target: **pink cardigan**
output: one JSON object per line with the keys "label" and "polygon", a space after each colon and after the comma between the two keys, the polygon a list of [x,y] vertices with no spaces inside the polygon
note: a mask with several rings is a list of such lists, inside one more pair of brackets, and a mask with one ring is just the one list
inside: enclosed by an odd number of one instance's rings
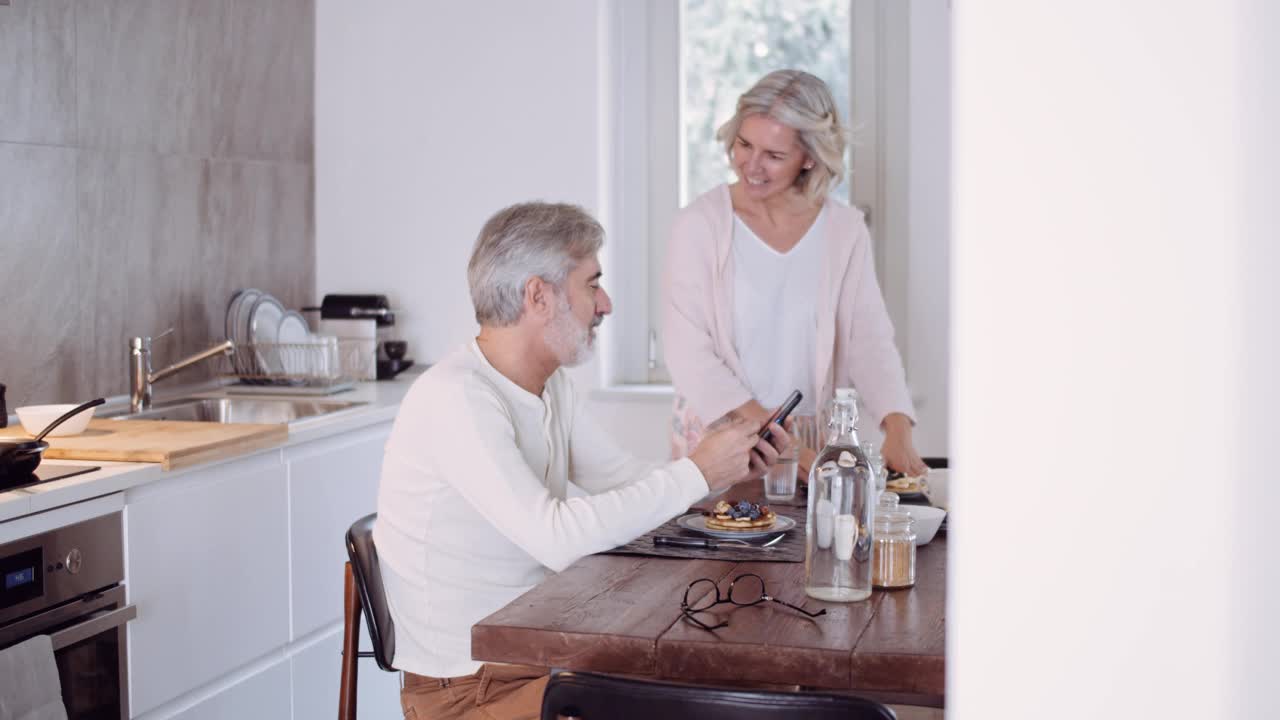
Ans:
{"label": "pink cardigan", "polygon": [[[667,251],[663,283],[663,326],[665,359],[677,393],[677,414],[686,413],[683,420],[699,428],[752,399],[733,339],[734,269],[731,259],[733,216],[729,187],[722,184],[693,201],[676,215]],[[820,409],[838,387],[855,386],[870,416],[858,424],[863,430],[879,426],[886,415],[898,411],[915,420],[900,356],[894,344],[894,332],[875,277],[870,235],[859,211],[831,198],[826,203],[824,271],[820,280],[817,334],[816,375],[820,386],[801,390],[812,393]]]}

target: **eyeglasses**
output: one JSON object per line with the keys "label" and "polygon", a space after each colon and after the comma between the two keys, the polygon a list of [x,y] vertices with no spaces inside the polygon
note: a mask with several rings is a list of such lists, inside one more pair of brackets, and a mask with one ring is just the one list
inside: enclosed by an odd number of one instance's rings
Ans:
{"label": "eyeglasses", "polygon": [[[772,597],[767,593],[763,577],[753,573],[747,573],[734,578],[729,587],[727,596],[722,596],[717,583],[711,579],[703,578],[693,581],[686,589],[681,605],[682,614],[685,619],[706,630],[711,631],[728,626],[728,622],[724,621],[714,625],[708,625],[696,617],[695,613],[706,611],[718,604],[730,604],[742,607],[754,606],[766,602],[774,602],[795,610],[810,618],[814,618],[827,614],[827,609],[812,612]],[[690,603],[691,596],[696,599]]]}

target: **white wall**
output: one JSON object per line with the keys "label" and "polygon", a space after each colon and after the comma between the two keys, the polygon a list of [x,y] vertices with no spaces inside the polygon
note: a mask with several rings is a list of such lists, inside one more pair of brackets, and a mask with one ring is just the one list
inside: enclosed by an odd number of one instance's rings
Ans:
{"label": "white wall", "polygon": [[478,0],[444,3],[392,0],[364,3],[317,0],[316,140],[317,288],[320,293],[352,291],[386,292],[400,311],[398,321],[414,358],[431,363],[475,333],[464,272],[470,249],[484,221],[502,206],[533,199],[578,203],[594,212],[598,206],[597,117],[597,4],[591,0],[554,0],[531,3]]}
{"label": "white wall", "polygon": [[955,5],[954,481],[948,630],[948,694],[950,718],[1280,718],[1280,704],[1271,681],[1280,645],[1274,613],[1277,575],[1273,531],[1263,525],[1280,498],[1270,465],[1277,391],[1276,189],[1277,185],[1277,9],[1263,0],[1125,3],[996,0]]}
{"label": "white wall", "polygon": [[1233,214],[1239,217],[1239,241],[1228,246],[1234,261],[1229,281],[1233,289],[1232,348],[1237,348],[1229,382],[1230,405],[1237,409],[1229,427],[1224,477],[1239,481],[1235,492],[1230,493],[1231,553],[1234,585],[1231,601],[1229,688],[1226,716],[1244,718],[1280,718],[1280,695],[1274,691],[1274,669],[1280,666],[1280,625],[1273,614],[1280,601],[1280,564],[1269,549],[1274,548],[1274,512],[1280,505],[1280,489],[1269,466],[1276,435],[1275,408],[1280,406],[1280,312],[1280,286],[1274,276],[1280,265],[1280,242],[1276,242],[1280,223],[1280,136],[1280,47],[1274,42],[1280,31],[1280,5],[1270,0],[1239,1],[1238,62],[1240,133],[1236,149],[1242,162],[1241,183]]}
{"label": "white wall", "polygon": [[951,13],[949,0],[912,0],[909,13],[908,102],[906,162],[906,188],[909,211],[906,218],[906,328],[902,333],[907,376],[913,394],[917,399],[917,426],[914,439],[918,450],[925,456],[947,456],[949,451],[950,298],[951,194]]}
{"label": "white wall", "polygon": [[[421,362],[434,362],[476,333],[464,272],[471,247],[483,222],[497,210],[511,203],[536,199],[576,203],[599,215],[606,188],[601,169],[602,98],[600,48],[603,6],[591,0],[561,0],[533,3],[509,2],[423,3],[410,0],[387,0],[363,5],[317,0],[316,185],[318,292],[385,292],[398,309],[398,329],[410,343],[410,355]],[[615,397],[594,402],[592,410],[622,444],[641,456],[660,458],[668,456],[669,401],[653,398],[630,401]],[[599,358],[573,372],[580,388],[600,386]],[[607,320],[602,335],[607,341],[610,328]]]}

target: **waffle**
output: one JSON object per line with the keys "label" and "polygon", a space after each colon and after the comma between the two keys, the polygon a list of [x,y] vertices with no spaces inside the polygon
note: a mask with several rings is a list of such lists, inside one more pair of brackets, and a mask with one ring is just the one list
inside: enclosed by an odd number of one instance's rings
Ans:
{"label": "waffle", "polygon": [[[717,503],[711,512],[706,518],[705,523],[707,528],[718,530],[727,530],[756,531],[770,528],[775,524],[777,516],[767,505],[760,505],[746,501],[730,502],[722,500]],[[752,513],[758,517],[752,518]]]}
{"label": "waffle", "polygon": [[915,493],[922,492],[925,481],[925,476],[900,476],[891,478],[886,481],[886,489],[898,493]]}

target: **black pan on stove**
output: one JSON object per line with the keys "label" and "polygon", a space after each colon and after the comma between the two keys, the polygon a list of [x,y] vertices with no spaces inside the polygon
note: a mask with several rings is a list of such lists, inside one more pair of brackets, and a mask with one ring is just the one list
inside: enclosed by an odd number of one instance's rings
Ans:
{"label": "black pan on stove", "polygon": [[80,405],[61,416],[48,425],[33,440],[19,440],[0,442],[0,491],[12,485],[27,483],[29,477],[40,464],[44,452],[50,445],[43,439],[48,433],[62,423],[89,408],[105,403],[105,398],[99,398]]}

